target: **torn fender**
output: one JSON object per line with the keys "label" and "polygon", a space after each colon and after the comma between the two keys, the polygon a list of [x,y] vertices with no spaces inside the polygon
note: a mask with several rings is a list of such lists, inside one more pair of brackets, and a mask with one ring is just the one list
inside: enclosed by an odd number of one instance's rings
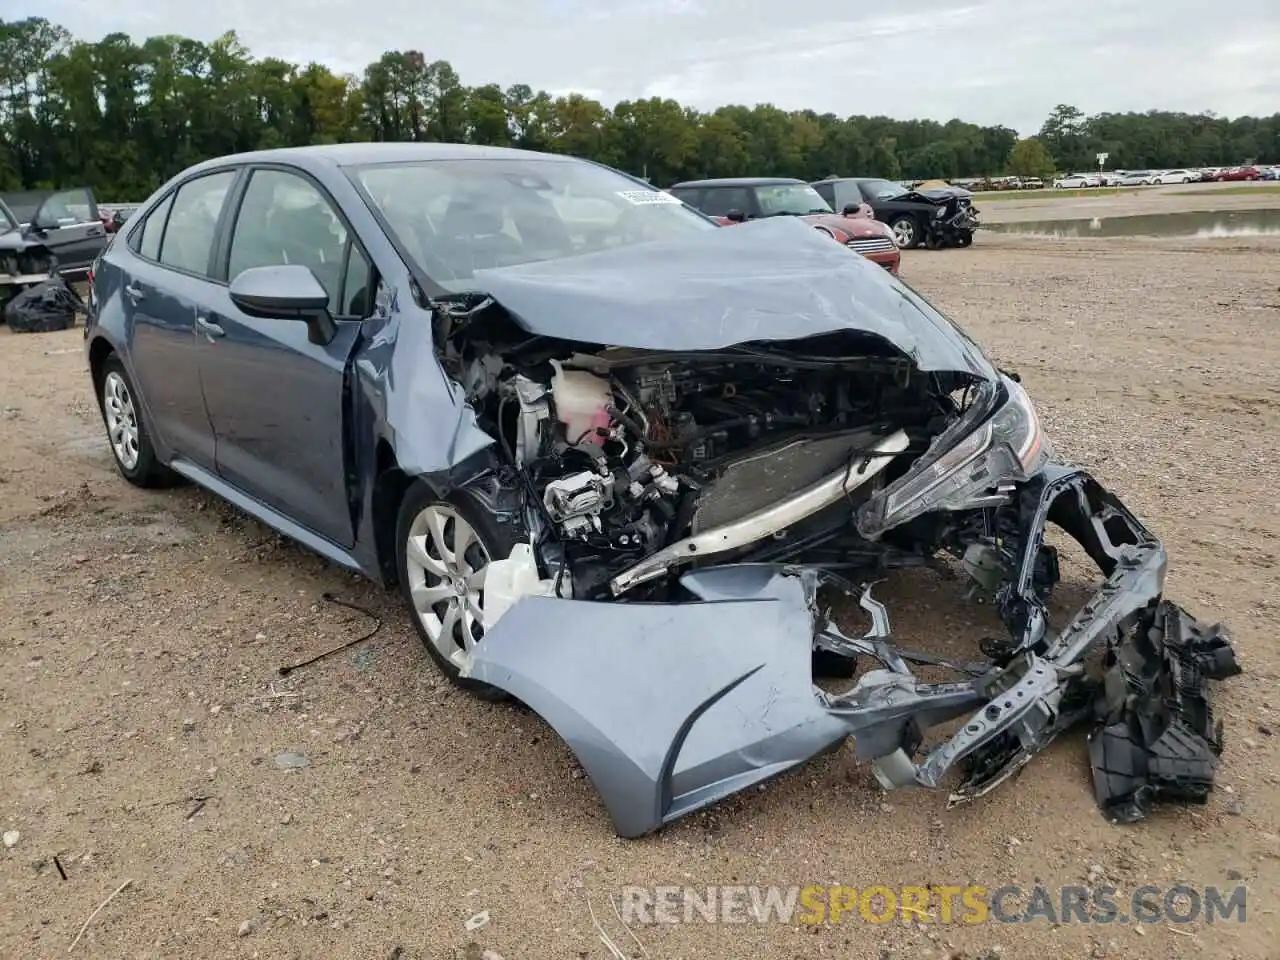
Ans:
{"label": "torn fender", "polygon": [[767,564],[691,571],[681,582],[704,602],[649,604],[589,602],[532,596],[518,601],[489,631],[477,649],[470,676],[505,690],[541,715],[572,750],[600,794],[620,836],[636,837],[785,771],[841,744],[851,727],[824,709],[812,684],[810,660],[815,625],[803,581]]}

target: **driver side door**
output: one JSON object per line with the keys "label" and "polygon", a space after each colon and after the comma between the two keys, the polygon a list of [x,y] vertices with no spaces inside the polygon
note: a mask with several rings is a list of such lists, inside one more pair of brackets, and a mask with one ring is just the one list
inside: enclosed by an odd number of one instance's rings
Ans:
{"label": "driver side door", "polygon": [[[370,314],[375,281],[369,260],[336,204],[316,182],[293,168],[254,167],[239,198],[217,270],[224,279],[196,319],[201,376],[209,419],[214,432],[217,474],[236,488],[332,543],[348,548],[355,540],[348,486],[352,466],[346,436],[352,417],[347,380],[349,360],[360,335],[362,319]],[[336,335],[326,344],[311,341],[307,325],[296,320],[255,317],[241,311],[231,299],[227,284],[248,268],[285,264],[305,265],[331,296],[329,311],[336,322]]]}

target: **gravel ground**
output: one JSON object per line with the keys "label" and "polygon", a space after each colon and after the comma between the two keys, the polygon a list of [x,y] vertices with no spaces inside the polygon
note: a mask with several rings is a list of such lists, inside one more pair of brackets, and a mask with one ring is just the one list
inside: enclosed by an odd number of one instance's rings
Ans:
{"label": "gravel ground", "polygon": [[[1045,884],[1113,884],[1122,900],[1144,883],[1249,886],[1248,922],[1145,926],[958,924],[691,924],[633,926],[648,957],[1242,957],[1275,957],[1280,869],[1277,744],[1277,515],[1271,469],[1280,422],[1280,242],[1056,242],[984,235],[972,249],[907,254],[903,274],[1021,373],[1063,452],[1088,464],[1164,537],[1172,557],[1168,593],[1203,618],[1232,626],[1246,672],[1217,690],[1228,743],[1217,789],[1207,806],[1165,810],[1138,826],[1110,826],[1094,807],[1083,735],[1067,737],[984,800],[948,813],[942,793],[882,794],[848,748],[642,841],[620,841],[568,751],[534,715],[469,699],[440,681],[391,596],[320,561],[195,488],[144,494],[114,475],[83,367],[79,331],[18,337],[0,330],[0,761],[0,829],[0,957],[63,957],[89,914],[126,880],[133,881],[96,916],[73,952],[82,957],[479,958],[607,957],[591,913],[627,955],[642,956],[607,902],[625,884]],[[993,627],[988,608],[962,604],[960,583],[913,573],[893,578],[879,594],[911,644],[962,654]],[[365,632],[369,618],[320,600],[325,591],[368,607],[386,622],[368,643],[279,680],[275,669]],[[1069,563],[1065,594],[1079,597],[1091,578]],[[465,921],[486,911],[488,923],[469,931]]]}

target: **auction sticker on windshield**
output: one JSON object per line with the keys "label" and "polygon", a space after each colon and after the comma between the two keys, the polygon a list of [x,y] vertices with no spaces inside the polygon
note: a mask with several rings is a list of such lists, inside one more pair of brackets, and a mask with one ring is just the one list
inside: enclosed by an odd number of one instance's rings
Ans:
{"label": "auction sticker on windshield", "polygon": [[617,191],[617,195],[635,205],[658,204],[679,204],[683,202],[673,195],[664,191],[632,190],[634,191]]}

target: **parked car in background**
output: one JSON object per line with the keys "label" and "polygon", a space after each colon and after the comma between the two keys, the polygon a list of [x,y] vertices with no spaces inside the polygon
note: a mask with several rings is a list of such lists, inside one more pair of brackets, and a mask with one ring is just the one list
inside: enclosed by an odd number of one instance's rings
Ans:
{"label": "parked car in background", "polygon": [[1074,189],[1098,187],[1102,185],[1102,177],[1098,174],[1072,173],[1053,180],[1053,187],[1059,189]]}
{"label": "parked car in background", "polygon": [[1153,183],[1163,185],[1181,183],[1199,182],[1199,173],[1188,169],[1178,168],[1157,173],[1153,176]]}
{"label": "parked car in background", "polygon": [[1119,178],[1117,186],[1136,186],[1151,185],[1154,179],[1154,175],[1151,171],[1143,170],[1137,170],[1133,171],[1129,171]]}
{"label": "parked car in background", "polygon": [[55,271],[70,280],[83,278],[108,241],[107,230],[101,219],[93,192],[86,187],[64,190],[25,191],[0,195],[0,295],[0,303],[4,303],[19,291],[47,279]]}
{"label": "parked car in background", "polygon": [[801,180],[788,178],[733,178],[682,182],[670,187],[669,193],[725,225],[774,216],[798,216],[846,246],[896,274],[900,267],[901,255],[892,230],[874,218],[871,207],[864,204],[839,214],[814,188]]}
{"label": "parked car in background", "polygon": [[1217,182],[1242,181],[1252,181],[1261,179],[1261,171],[1254,164],[1236,167],[1226,168],[1218,171],[1214,178]]}
{"label": "parked car in background", "polygon": [[970,245],[979,226],[978,211],[972,204],[973,194],[967,189],[951,186],[912,190],[897,182],[878,178],[829,178],[810,184],[834,210],[845,210],[864,204],[869,205],[877,219],[889,225],[900,248],[912,248],[922,245],[933,247]]}
{"label": "parked car in background", "polygon": [[1042,179],[1035,177],[1021,179],[1021,189],[1030,190],[1044,189],[1044,183]]}
{"label": "parked car in background", "polygon": [[137,208],[135,204],[115,205],[109,208],[100,208],[100,216],[108,233],[115,233],[121,228]]}
{"label": "parked car in background", "polygon": [[1262,168],[1260,178],[1262,180],[1271,181],[1280,180],[1280,166],[1269,166],[1271,167]]}

